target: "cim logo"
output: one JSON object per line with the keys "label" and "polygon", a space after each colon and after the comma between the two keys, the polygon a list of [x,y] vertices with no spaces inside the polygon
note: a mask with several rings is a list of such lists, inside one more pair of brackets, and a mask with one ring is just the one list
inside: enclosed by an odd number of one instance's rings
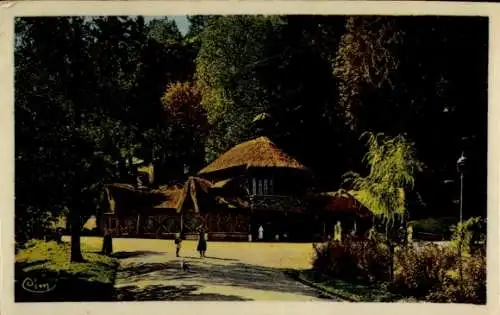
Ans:
{"label": "cim logo", "polygon": [[23,281],[21,285],[23,289],[31,293],[46,293],[54,290],[56,286],[56,284],[54,280],[46,280],[48,279],[41,280],[36,278],[26,277]]}

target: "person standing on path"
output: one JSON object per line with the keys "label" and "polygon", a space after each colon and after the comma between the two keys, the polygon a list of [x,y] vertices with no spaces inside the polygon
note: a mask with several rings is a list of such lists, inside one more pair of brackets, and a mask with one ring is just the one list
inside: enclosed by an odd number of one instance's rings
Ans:
{"label": "person standing on path", "polygon": [[207,243],[203,231],[200,231],[199,236],[198,244],[197,246],[197,250],[200,254],[201,259],[202,258],[205,257],[205,253],[207,249]]}
{"label": "person standing on path", "polygon": [[264,229],[262,225],[261,224],[258,230],[258,238],[261,242],[263,240],[264,234]]}
{"label": "person standing on path", "polygon": [[182,235],[178,234],[175,239],[174,242],[176,246],[176,257],[180,257],[180,252],[182,240]]}

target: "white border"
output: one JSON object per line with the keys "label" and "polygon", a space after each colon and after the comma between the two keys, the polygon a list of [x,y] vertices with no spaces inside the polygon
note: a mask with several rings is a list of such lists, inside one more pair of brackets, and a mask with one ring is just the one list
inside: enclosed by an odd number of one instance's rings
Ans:
{"label": "white border", "polygon": [[[166,313],[193,314],[197,313],[232,314],[275,314],[279,313],[294,314],[370,313],[379,312],[383,314],[421,313],[428,314],[450,313],[457,314],[500,314],[498,280],[499,242],[499,179],[500,107],[500,54],[499,50],[500,32],[500,4],[484,3],[411,1],[407,2],[384,1],[193,1],[23,1],[0,3],[0,102],[1,106],[0,133],[4,138],[0,143],[0,179],[1,225],[2,253],[0,259],[2,263],[0,288],[2,296],[0,310],[7,314],[105,314],[117,311],[121,314],[162,314]],[[406,304],[307,302],[141,302],[114,303],[40,303],[14,304],[12,283],[14,267],[13,232],[14,213],[13,200],[14,195],[13,87],[13,16],[65,15],[150,15],[219,14],[253,14],[321,14],[366,15],[479,15],[490,17],[490,52],[489,75],[488,190],[488,306],[478,306],[447,304]]]}

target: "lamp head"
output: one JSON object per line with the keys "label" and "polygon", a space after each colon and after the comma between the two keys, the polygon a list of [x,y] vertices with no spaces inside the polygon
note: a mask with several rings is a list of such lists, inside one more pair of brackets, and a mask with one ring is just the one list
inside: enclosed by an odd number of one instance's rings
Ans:
{"label": "lamp head", "polygon": [[464,155],[463,152],[461,156],[457,161],[457,168],[458,172],[462,172],[464,171],[467,159]]}

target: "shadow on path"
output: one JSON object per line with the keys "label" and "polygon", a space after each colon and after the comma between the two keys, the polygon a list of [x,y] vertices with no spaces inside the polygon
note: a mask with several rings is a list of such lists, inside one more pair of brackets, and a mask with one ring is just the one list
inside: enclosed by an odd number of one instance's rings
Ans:
{"label": "shadow on path", "polygon": [[145,251],[120,251],[112,254],[111,257],[117,258],[118,259],[122,259],[138,257],[156,255],[162,255],[166,254],[165,252]]}
{"label": "shadow on path", "polygon": [[189,259],[195,259],[202,260],[200,259],[208,260],[206,259],[212,260],[229,261],[240,261],[237,259],[227,258],[223,258],[210,256],[206,256],[203,258],[199,256],[181,256],[177,258],[182,259],[182,258]]}
{"label": "shadow on path", "polygon": [[[285,293],[290,293],[319,298],[327,298],[318,291],[297,282],[287,277],[282,269],[252,265],[239,262],[231,263],[216,263],[206,259],[198,259],[194,261],[189,261],[191,272],[181,271],[180,258],[162,263],[137,263],[123,266],[118,275],[118,281],[124,285],[118,289],[118,300],[246,300],[242,297],[213,294],[194,294],[193,292],[204,287],[217,286],[225,286]],[[193,283],[193,285],[182,284],[178,286],[164,285],[172,281],[184,281]]]}
{"label": "shadow on path", "polygon": [[226,261],[238,261],[238,259],[224,258],[215,257],[209,256],[204,257],[207,259],[217,260]]}
{"label": "shadow on path", "polygon": [[197,285],[181,285],[177,286],[163,285],[150,285],[145,287],[129,286],[120,288],[117,292],[117,300],[122,301],[160,301],[164,300],[175,301],[195,301],[199,300],[222,301],[250,301],[250,299],[246,299],[235,295],[227,295],[208,293],[194,293],[201,287]]}

